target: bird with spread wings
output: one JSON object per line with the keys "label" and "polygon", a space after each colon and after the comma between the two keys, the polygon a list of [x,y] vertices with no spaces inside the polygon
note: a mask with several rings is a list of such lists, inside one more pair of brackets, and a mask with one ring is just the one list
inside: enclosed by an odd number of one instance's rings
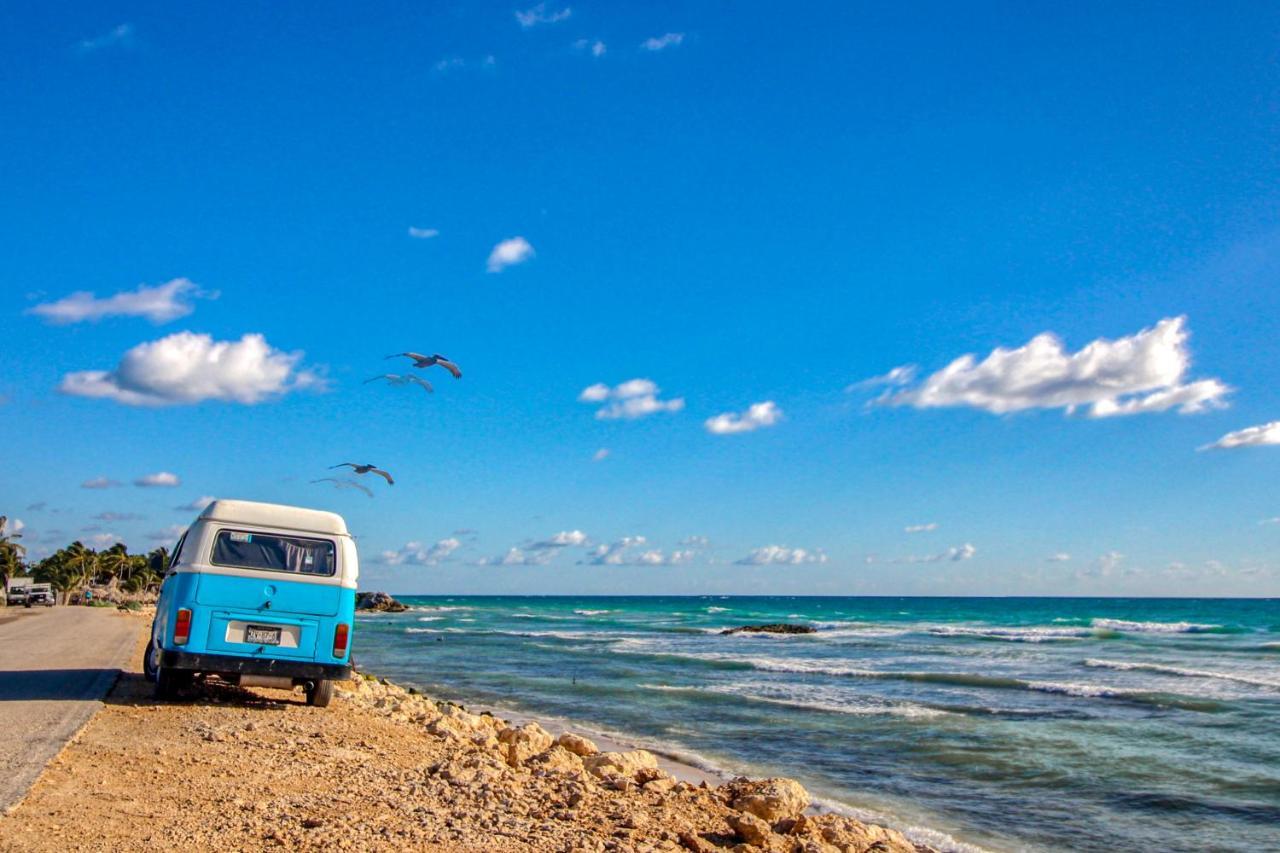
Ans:
{"label": "bird with spread wings", "polygon": [[400,357],[406,357],[413,360],[415,368],[422,369],[437,365],[446,369],[457,379],[461,379],[462,373],[458,365],[439,353],[428,356],[413,352],[403,352],[390,355],[384,358],[389,359]]}
{"label": "bird with spread wings", "polygon": [[382,374],[370,378],[362,384],[366,384],[384,379],[389,385],[398,386],[402,386],[408,384],[415,384],[420,386],[430,393],[434,393],[434,388],[430,382],[417,376],[392,374]]}
{"label": "bird with spread wings", "polygon": [[332,469],[343,467],[350,467],[357,474],[362,475],[368,473],[373,473],[382,477],[387,481],[389,485],[394,485],[394,480],[391,474],[384,470],[378,468],[372,464],[361,464],[346,462],[329,467]]}

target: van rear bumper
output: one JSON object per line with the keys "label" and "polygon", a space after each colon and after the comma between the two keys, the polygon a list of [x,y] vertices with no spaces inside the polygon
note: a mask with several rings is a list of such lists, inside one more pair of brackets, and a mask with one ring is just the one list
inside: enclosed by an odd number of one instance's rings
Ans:
{"label": "van rear bumper", "polygon": [[161,668],[185,670],[219,674],[253,675],[274,676],[312,680],[320,679],[343,680],[349,679],[352,671],[351,665],[339,664],[323,664],[314,662],[242,657],[201,653],[193,653],[176,650],[164,650],[161,656]]}

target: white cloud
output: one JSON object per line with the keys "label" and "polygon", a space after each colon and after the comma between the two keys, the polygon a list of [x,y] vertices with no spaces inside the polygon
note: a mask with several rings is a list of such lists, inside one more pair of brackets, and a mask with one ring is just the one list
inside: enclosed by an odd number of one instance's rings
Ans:
{"label": "white cloud", "polygon": [[89,489],[104,489],[122,486],[121,482],[102,476],[83,481],[80,488]]}
{"label": "white cloud", "polygon": [[651,380],[636,377],[611,388],[603,383],[597,383],[584,389],[577,398],[580,402],[609,404],[598,409],[595,416],[599,419],[636,419],[660,412],[678,412],[684,408],[685,403],[683,397],[664,401],[657,398],[661,389]]}
{"label": "white cloud", "polygon": [[528,546],[530,550],[558,549],[572,546],[579,547],[588,545],[588,536],[582,530],[562,531],[544,540],[535,541]]}
{"label": "white cloud", "polygon": [[803,548],[791,548],[780,545],[767,545],[753,550],[746,556],[735,562],[740,565],[764,565],[783,564],[794,565],[827,562],[828,558],[821,550],[811,550]]}
{"label": "white cloud", "polygon": [[574,43],[574,47],[579,50],[585,51],[589,51],[592,56],[596,58],[602,57],[607,51],[607,47],[604,42],[598,39],[594,40],[584,38],[578,40]]}
{"label": "white cloud", "polygon": [[101,299],[90,291],[78,291],[53,302],[37,304],[24,312],[38,316],[53,324],[63,325],[114,317],[143,317],[158,325],[190,314],[195,310],[190,298],[216,298],[217,294],[201,290],[195,283],[185,278],[178,278],[152,288],[142,284],[132,291],[123,291]]}
{"label": "white cloud", "polygon": [[475,561],[474,565],[487,566],[495,565],[508,566],[542,566],[548,564],[556,555],[558,551],[549,549],[541,550],[527,551],[518,547],[512,547],[505,554],[490,558],[483,558]]}
{"label": "white cloud", "polygon": [[91,38],[86,38],[79,42],[78,47],[82,54],[110,47],[126,47],[132,43],[134,31],[132,24],[125,23],[116,26],[104,34]]}
{"label": "white cloud", "polygon": [[163,542],[175,542],[186,530],[186,526],[174,524],[159,530],[153,531],[147,534],[146,538],[152,541]]}
{"label": "white cloud", "polygon": [[904,365],[893,368],[884,374],[859,381],[846,386],[844,390],[848,393],[882,386],[897,387],[909,384],[914,381],[918,369],[916,365]]}
{"label": "white cloud", "polygon": [[380,562],[389,565],[407,565],[434,566],[446,561],[462,544],[459,539],[451,537],[439,541],[429,546],[417,541],[408,542],[398,550],[385,550],[380,555]]}
{"label": "white cloud", "polygon": [[1051,555],[1046,558],[1046,562],[1066,562],[1071,560],[1071,555],[1064,552],[1059,552]]}
{"label": "white cloud", "polygon": [[889,405],[908,405],[918,408],[969,406],[998,414],[1033,409],[1064,408],[1069,415],[1079,407],[1087,407],[1090,418],[1176,410],[1183,414],[1194,414],[1225,406],[1224,396],[1232,390],[1216,378],[1183,383],[1191,364],[1185,316],[1162,319],[1155,326],[1115,340],[1097,339],[1074,354],[1066,351],[1060,339],[1047,331],[1017,349],[997,348],[979,363],[973,355],[964,355],[922,381],[918,386],[887,394],[879,401]]}
{"label": "white cloud", "polygon": [[921,524],[909,525],[904,528],[904,532],[909,534],[923,532],[928,532],[936,530],[939,525],[935,522]]}
{"label": "white cloud", "polygon": [[515,11],[515,16],[521,27],[527,29],[542,24],[558,23],[571,17],[572,12],[570,7],[552,11],[547,10],[546,3],[542,2],[525,11]]}
{"label": "white cloud", "polygon": [[640,46],[644,50],[654,52],[663,50],[669,47],[680,45],[685,37],[683,33],[670,32],[661,36],[655,37],[651,37],[642,42]]}
{"label": "white cloud", "polygon": [[677,550],[667,553],[658,548],[644,551],[636,555],[633,561],[636,565],[659,566],[667,566],[682,565],[688,563],[696,556],[696,552],[690,549],[682,550]]}
{"label": "white cloud", "polygon": [[175,474],[165,471],[145,475],[135,480],[133,485],[141,487],[176,487],[181,485],[181,479]]}
{"label": "white cloud", "polygon": [[1259,521],[1259,525],[1280,525],[1280,516],[1264,519]]}
{"label": "white cloud", "polygon": [[612,543],[598,545],[590,553],[585,561],[588,565],[603,565],[616,566],[627,565],[650,566],[670,566],[686,564],[696,557],[696,552],[691,549],[680,549],[666,552],[661,549],[640,548],[648,543],[645,536],[626,536]]}
{"label": "white cloud", "polygon": [[607,448],[600,448],[592,455],[592,462],[600,462],[607,458],[610,454],[610,450]]}
{"label": "white cloud", "polygon": [[[893,564],[915,564],[965,561],[973,558],[977,552],[976,547],[969,543],[957,546],[953,546],[941,552],[927,555],[912,555],[890,559],[882,561]],[[870,563],[880,562],[875,556],[868,556],[865,562]]]}
{"label": "white cloud", "polygon": [[723,413],[708,419],[704,422],[705,429],[712,434],[723,435],[743,433],[775,425],[782,419],[783,413],[772,400],[752,404],[744,413]]}
{"label": "white cloud", "polygon": [[710,541],[708,537],[699,535],[693,535],[684,538],[678,544],[687,548],[697,549],[701,550],[710,548]]}
{"label": "white cloud", "polygon": [[93,516],[95,520],[110,522],[124,521],[143,520],[145,516],[137,513],[129,512],[104,511]]}
{"label": "white cloud", "polygon": [[191,511],[198,512],[202,511],[211,503],[217,499],[213,496],[201,496],[188,503],[173,508],[177,511]]}
{"label": "white cloud", "polygon": [[487,260],[487,270],[491,273],[499,273],[507,267],[524,263],[533,258],[536,253],[531,244],[521,235],[498,242],[493,248]]}
{"label": "white cloud", "polygon": [[408,235],[414,238],[421,239],[429,239],[437,237],[440,233],[438,229],[432,228],[421,228],[409,226],[408,231]]}
{"label": "white cloud", "polygon": [[1250,427],[1228,433],[1213,443],[1203,446],[1199,450],[1218,449],[1231,449],[1244,447],[1271,446],[1280,445],[1280,421],[1275,421],[1264,424]]}
{"label": "white cloud", "polygon": [[478,68],[482,70],[492,70],[496,65],[496,58],[492,55],[486,55],[478,60],[467,60],[458,56],[443,57],[434,64],[434,69],[438,74],[465,68]]}
{"label": "white cloud", "polygon": [[196,403],[207,400],[222,400],[249,404],[304,388],[321,388],[325,383],[315,371],[299,368],[302,352],[286,353],[272,348],[261,334],[246,334],[238,341],[214,341],[211,336],[184,331],[150,342],[140,344],[127,351],[114,371],[92,370],[69,373],[62,380],[58,390],[71,395],[109,399],[125,405],[154,406]]}
{"label": "white cloud", "polygon": [[0,534],[11,536],[16,536],[20,535],[26,526],[22,520],[15,518],[7,518],[0,525]]}
{"label": "white cloud", "polygon": [[88,538],[87,544],[96,549],[101,549],[108,548],[115,544],[123,541],[123,539],[115,533],[103,532],[94,535]]}

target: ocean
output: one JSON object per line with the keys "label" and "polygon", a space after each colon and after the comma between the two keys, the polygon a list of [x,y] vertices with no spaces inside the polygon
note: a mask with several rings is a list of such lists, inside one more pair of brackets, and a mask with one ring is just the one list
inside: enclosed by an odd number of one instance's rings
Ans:
{"label": "ocean", "polygon": [[[826,807],[890,825],[944,850],[1280,850],[1280,600],[735,597],[403,597],[408,613],[359,616],[354,649],[361,667],[475,708],[512,711],[628,741],[722,773],[796,777]],[[807,624],[819,630],[809,635],[720,635],[722,628],[768,621]]]}

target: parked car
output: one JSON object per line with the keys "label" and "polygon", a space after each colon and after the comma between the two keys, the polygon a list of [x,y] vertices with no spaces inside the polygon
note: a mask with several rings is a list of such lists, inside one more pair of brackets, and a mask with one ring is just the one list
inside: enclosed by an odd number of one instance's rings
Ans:
{"label": "parked car", "polygon": [[349,678],[358,562],[356,547],[343,519],[332,512],[238,500],[216,500],[207,507],[177,542],[162,586],[144,662],[147,676],[154,681],[157,698],[172,698],[198,674],[249,686],[305,689],[308,704],[324,707],[330,702],[334,681]]}
{"label": "parked car", "polygon": [[25,607],[40,606],[54,606],[55,602],[55,597],[51,584],[47,583],[36,583],[31,585],[25,603]]}

